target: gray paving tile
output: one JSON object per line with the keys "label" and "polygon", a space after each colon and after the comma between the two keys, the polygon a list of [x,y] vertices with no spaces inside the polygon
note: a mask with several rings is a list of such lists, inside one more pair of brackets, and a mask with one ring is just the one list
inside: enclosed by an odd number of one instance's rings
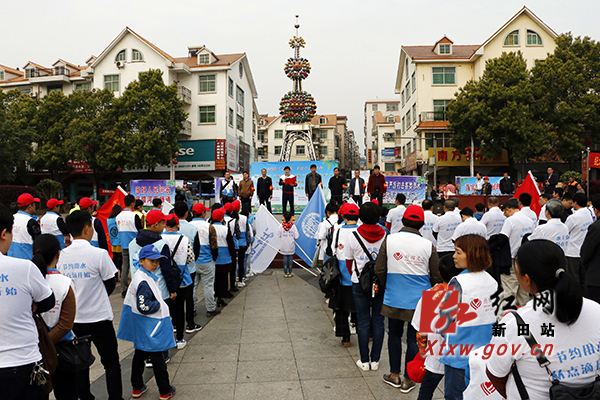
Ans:
{"label": "gray paving tile", "polygon": [[[321,341],[310,341],[306,340],[300,341],[292,341],[294,353],[296,359],[303,359],[308,358],[310,359],[318,357],[326,358],[333,357],[350,357],[348,349],[343,347],[341,343],[341,339],[335,338],[333,336],[333,332],[331,332],[331,337]],[[356,342],[352,342],[353,338],[351,338],[351,344],[356,345]]]}
{"label": "gray paving tile", "polygon": [[236,383],[258,382],[274,382],[298,380],[298,371],[294,359],[288,360],[249,361],[241,361],[238,363],[237,376]]}
{"label": "gray paving tile", "polygon": [[252,361],[271,360],[294,359],[294,355],[291,343],[287,342],[270,342],[268,343],[243,343],[240,345],[239,358],[240,361]]}
{"label": "gray paving tile", "polygon": [[290,400],[302,400],[303,398],[302,389],[299,381],[284,381],[280,382],[270,382],[248,383],[238,383],[235,387],[235,400],[262,400],[267,399]]}
{"label": "gray paving tile", "polygon": [[325,400],[329,399],[333,400],[346,399],[360,399],[362,400],[375,399],[368,386],[364,380],[360,377],[354,378],[331,379],[319,380],[302,380],[301,383],[305,400]]}
{"label": "gray paving tile", "polygon": [[204,345],[195,344],[194,346],[189,345],[182,362],[187,363],[196,363],[218,361],[226,361],[237,362],[238,358],[240,344]]}
{"label": "gray paving tile", "polygon": [[288,330],[286,326],[279,327],[271,327],[267,329],[243,329],[240,343],[262,343],[283,342],[287,342],[291,341],[290,336]]}
{"label": "gray paving tile", "polygon": [[237,366],[236,362],[230,362],[210,361],[212,362],[192,363],[181,363],[180,367],[172,380],[172,385],[196,385],[200,383],[205,384],[229,384],[235,382]]}
{"label": "gray paving tile", "polygon": [[306,358],[296,359],[297,366],[301,381],[315,379],[321,379],[354,377],[361,378],[361,375],[353,360],[349,356],[341,357],[330,357],[325,356],[317,358]]}
{"label": "gray paving tile", "polygon": [[240,338],[242,330],[241,329],[229,330],[222,330],[212,328],[214,329],[204,329],[197,334],[194,339],[200,343],[204,345],[224,344],[228,344],[239,343]]}
{"label": "gray paving tile", "polygon": [[[225,400],[234,399],[235,384],[231,383],[221,384],[213,384],[189,385],[179,384],[176,388],[176,395],[175,399],[180,400],[214,399]],[[158,394],[156,397],[146,395],[143,398],[151,399],[158,398]]]}
{"label": "gray paving tile", "polygon": [[269,329],[272,327],[283,327],[287,326],[287,321],[285,317],[279,316],[268,316],[270,317],[258,318],[243,318],[242,329]]}
{"label": "gray paving tile", "polygon": [[388,399],[392,399],[396,400],[400,398],[403,400],[415,400],[418,398],[419,390],[419,384],[410,392],[406,394],[401,393],[399,388],[395,388],[385,383],[382,379],[383,374],[388,372],[381,371],[377,371],[381,373],[377,376],[369,377],[364,378],[376,399],[380,399],[384,400]]}

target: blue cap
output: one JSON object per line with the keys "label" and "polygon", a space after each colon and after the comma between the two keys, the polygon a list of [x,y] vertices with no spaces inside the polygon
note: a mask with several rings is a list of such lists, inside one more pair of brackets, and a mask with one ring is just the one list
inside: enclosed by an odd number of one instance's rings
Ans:
{"label": "blue cap", "polygon": [[145,258],[150,259],[152,259],[167,258],[159,252],[158,251],[153,244],[144,246],[140,251],[139,254],[139,258],[140,260]]}

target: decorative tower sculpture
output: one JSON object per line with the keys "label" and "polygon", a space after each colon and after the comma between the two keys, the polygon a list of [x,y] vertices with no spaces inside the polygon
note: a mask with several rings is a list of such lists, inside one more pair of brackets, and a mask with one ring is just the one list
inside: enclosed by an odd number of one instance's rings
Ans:
{"label": "decorative tower sculpture", "polygon": [[289,161],[293,143],[297,140],[302,140],[306,142],[307,150],[307,154],[310,160],[316,160],[316,156],[314,146],[312,141],[310,124],[311,118],[315,116],[316,107],[316,103],[311,94],[302,90],[302,81],[308,77],[311,69],[310,64],[308,60],[300,57],[300,48],[305,46],[306,42],[303,38],[299,36],[298,30],[300,26],[298,20],[299,15],[296,15],[296,34],[289,42],[290,47],[294,49],[294,57],[289,58],[286,63],[284,69],[285,75],[293,81],[293,90],[287,93],[281,100],[279,109],[283,121],[288,123],[284,140],[284,145],[280,157],[280,161]]}

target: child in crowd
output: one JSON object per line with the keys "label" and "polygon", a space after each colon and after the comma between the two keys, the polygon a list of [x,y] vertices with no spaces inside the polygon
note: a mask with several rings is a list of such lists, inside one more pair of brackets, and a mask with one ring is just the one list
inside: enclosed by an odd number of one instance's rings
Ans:
{"label": "child in crowd", "polygon": [[476,212],[473,215],[473,217],[477,219],[479,221],[481,220],[484,214],[484,204],[480,202],[475,205]]}
{"label": "child in crowd", "polygon": [[176,345],[173,336],[173,327],[169,314],[169,309],[164,300],[157,282],[158,278],[154,273],[159,267],[161,258],[166,258],[152,245],[146,245],[139,251],[139,263],[141,267],[134,275],[125,297],[117,338],[133,342],[135,350],[131,370],[131,381],[133,389],[132,398],[140,398],[148,389],[143,380],[144,362],[147,357],[151,359],[161,399],[169,399],[175,395],[175,387],[170,385],[166,364],[162,353]]}
{"label": "child in crowd", "polygon": [[295,240],[299,238],[299,233],[292,220],[292,216],[291,212],[285,212],[283,215],[283,220],[278,232],[278,236],[281,238],[280,247],[280,252],[283,256],[284,277],[289,278],[293,276],[292,272],[293,258],[295,251]]}

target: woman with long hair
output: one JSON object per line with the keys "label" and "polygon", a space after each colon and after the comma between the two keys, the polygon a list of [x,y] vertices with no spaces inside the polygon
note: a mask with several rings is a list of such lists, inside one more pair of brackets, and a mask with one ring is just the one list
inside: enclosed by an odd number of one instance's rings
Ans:
{"label": "woman with long hair", "polygon": [[[534,296],[526,305],[515,311],[525,324],[518,322],[516,316],[512,313],[505,315],[501,322],[505,328],[505,335],[493,337],[491,344],[496,348],[519,348],[516,352],[508,351],[504,353],[494,351],[486,365],[488,377],[500,394],[509,399],[521,398],[511,368],[514,364],[530,399],[550,399],[549,391],[552,384],[549,372],[565,386],[574,387],[582,386],[593,382],[598,371],[600,334],[600,305],[583,297],[579,283],[566,272],[566,261],[563,252],[559,246],[549,240],[532,240],[521,246],[517,255],[516,274],[521,288]],[[550,363],[546,368],[541,367],[526,340],[529,335],[539,344],[539,348]],[[523,326],[528,326],[528,336],[523,333]]]}
{"label": "woman with long hair", "polygon": [[[74,336],[71,330],[73,326],[76,311],[75,296],[71,286],[71,279],[61,274],[56,268],[60,253],[61,245],[59,241],[55,236],[48,234],[42,234],[35,239],[32,246],[33,252],[32,262],[37,266],[54,292],[56,304],[52,309],[41,314],[46,324],[50,329],[49,334],[50,338],[55,345],[62,340],[72,340]],[[77,400],[76,388],[72,381],[73,374],[57,369],[51,377],[54,393],[57,400],[67,399],[72,400]]]}

